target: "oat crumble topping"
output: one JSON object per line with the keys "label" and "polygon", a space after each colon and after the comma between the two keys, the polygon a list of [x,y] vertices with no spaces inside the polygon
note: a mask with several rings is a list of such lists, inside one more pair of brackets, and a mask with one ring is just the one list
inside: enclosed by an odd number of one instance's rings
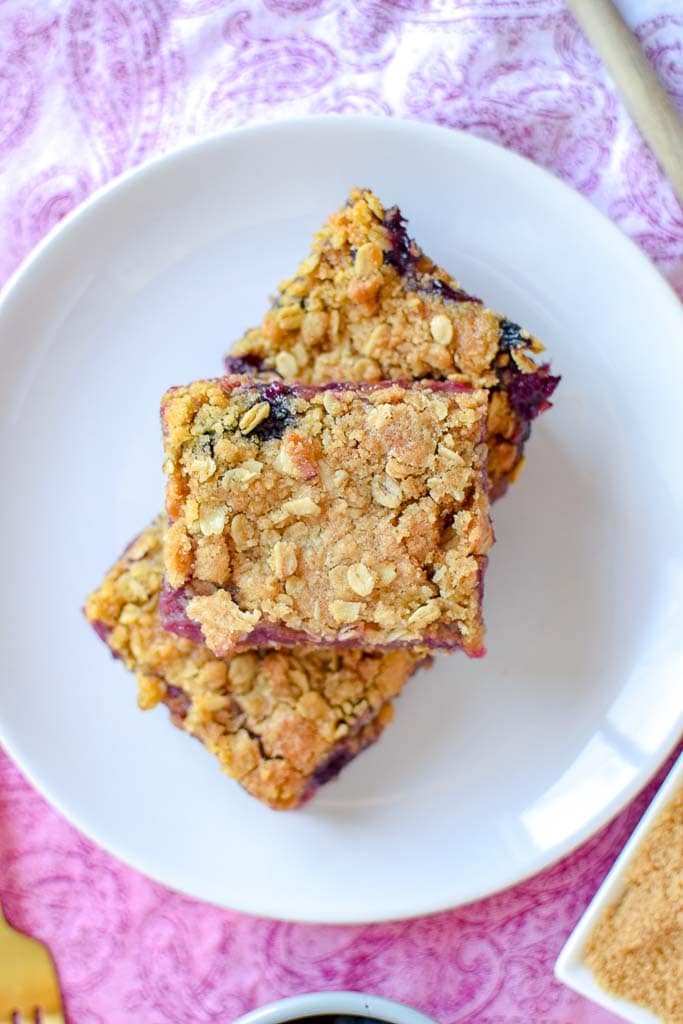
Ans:
{"label": "oat crumble topping", "polygon": [[176,726],[197,737],[248,792],[272,808],[295,808],[380,734],[393,715],[392,700],[432,648],[483,653],[482,580],[492,536],[487,502],[502,495],[520,471],[532,419],[547,408],[559,379],[534,360],[544,347],[522,327],[487,308],[425,254],[409,236],[399,208],[385,208],[370,190],[354,189],[345,207],[330,216],[314,239],[312,252],[285,282],[260,327],[248,331],[225,359],[229,377],[170,390],[163,402],[169,523],[161,516],[129,547],[85,605],[86,616],[113,652],[138,678],[138,703],[143,710],[164,702]]}
{"label": "oat crumble topping", "polygon": [[492,538],[486,489],[484,432],[487,406],[487,392],[448,382],[349,384],[320,388],[258,382],[243,375],[171,389],[162,401],[169,526],[164,554],[168,581],[178,600],[163,624],[174,630],[179,607],[198,626],[209,648],[222,655],[260,644],[383,647],[420,645],[482,653],[483,627],[481,613],[482,575]]}
{"label": "oat crumble topping", "polygon": [[163,576],[163,517],[159,517],[128,549],[85,604],[86,616],[113,652],[137,677],[140,708],[148,709],[163,701],[169,706],[175,724],[200,740],[218,759],[223,770],[238,781],[252,795],[275,809],[292,808],[308,797],[318,785],[335,776],[345,763],[378,737],[392,716],[391,702],[425,656],[405,649],[383,654],[354,651],[318,650],[254,651],[219,660],[206,648],[163,631],[157,607]]}
{"label": "oat crumble topping", "polygon": [[278,297],[259,327],[247,331],[228,357],[228,369],[237,372],[275,372],[288,382],[315,383],[396,379],[445,378],[485,388],[489,392],[488,463],[492,499],[501,495],[519,471],[531,420],[547,407],[558,380],[533,359],[544,347],[523,328],[485,307],[480,300],[464,292],[458,282],[426,256],[406,231],[406,223],[397,207],[386,209],[370,190],[354,188],[345,207],[332,214],[314,238],[311,254],[302,261],[294,275],[280,284]]}

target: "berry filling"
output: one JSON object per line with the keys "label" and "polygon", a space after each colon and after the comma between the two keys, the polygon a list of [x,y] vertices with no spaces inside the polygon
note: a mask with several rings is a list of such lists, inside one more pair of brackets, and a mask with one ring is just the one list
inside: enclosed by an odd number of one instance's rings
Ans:
{"label": "berry filling", "polygon": [[421,254],[419,249],[409,236],[406,229],[406,221],[397,205],[386,211],[383,223],[389,239],[390,247],[384,254],[384,262],[392,266],[402,275],[406,275],[415,265]]}
{"label": "berry filling", "polygon": [[406,229],[406,221],[398,207],[395,206],[386,211],[383,223],[389,239],[390,247],[384,254],[384,262],[394,267],[400,275],[406,277],[406,286],[409,290],[428,295],[436,295],[445,300],[456,302],[466,301],[481,304],[480,300],[438,278],[422,276],[418,278],[416,273],[417,265],[422,255],[420,248],[410,237]]}
{"label": "berry filling", "polygon": [[[279,647],[315,646],[326,648],[355,649],[363,645],[362,629],[355,635],[346,639],[327,639],[302,630],[293,629],[280,623],[270,623],[261,621],[243,636],[237,646],[237,650],[247,650],[264,647]],[[199,624],[190,618],[187,612],[187,605],[193,596],[189,588],[183,587],[175,589],[164,584],[159,599],[159,612],[163,627],[167,631],[201,646],[205,645],[205,639]],[[426,649],[454,651],[462,648],[462,635],[457,625],[448,623],[443,625],[433,636],[424,636],[419,644]],[[408,642],[395,641],[382,644],[373,644],[374,649],[388,651],[411,646]],[[485,654],[485,647],[468,647],[467,653],[470,657],[479,658]],[[479,572],[478,585],[480,596],[483,592],[483,565]],[[228,656],[232,651],[215,651],[220,656]]]}
{"label": "berry filling", "polygon": [[92,622],[92,626],[98,637],[103,641],[107,643],[112,630],[104,623],[98,620]]}
{"label": "berry filling", "polygon": [[186,606],[191,597],[185,588],[174,589],[164,586],[160,592],[158,604],[159,612],[163,625],[166,630],[191,641],[199,645],[203,645],[204,639],[200,626],[189,618],[186,611]]}
{"label": "berry filling", "polygon": [[313,774],[311,780],[312,787],[319,787],[334,779],[339,775],[343,768],[353,760],[356,754],[346,746],[342,746],[332,754],[328,761],[318,767]]}
{"label": "berry filling", "polygon": [[517,414],[525,420],[530,421],[551,406],[550,400],[560,380],[559,376],[549,375],[549,364],[543,364],[538,371],[527,374],[508,368],[501,373],[501,380],[507,391],[510,404]]}
{"label": "berry filling", "polygon": [[280,439],[295,421],[296,417],[291,410],[283,394],[282,384],[275,382],[264,389],[263,394],[264,400],[270,403],[270,414],[250,432],[249,437],[264,442],[275,439]]}
{"label": "berry filling", "polygon": [[443,299],[454,302],[470,302],[482,305],[482,300],[470,295],[464,291],[459,289],[455,289],[445,282],[438,278],[430,278],[425,281],[416,282],[413,289],[424,294],[434,294]]}
{"label": "berry filling", "polygon": [[500,322],[500,347],[505,350],[509,351],[514,348],[526,347],[527,342],[522,336],[522,328],[518,324],[503,318]]}
{"label": "berry filling", "polygon": [[225,370],[226,374],[231,374],[240,375],[244,374],[252,376],[263,368],[263,360],[258,356],[254,354],[247,354],[241,357],[227,355],[224,360]]}

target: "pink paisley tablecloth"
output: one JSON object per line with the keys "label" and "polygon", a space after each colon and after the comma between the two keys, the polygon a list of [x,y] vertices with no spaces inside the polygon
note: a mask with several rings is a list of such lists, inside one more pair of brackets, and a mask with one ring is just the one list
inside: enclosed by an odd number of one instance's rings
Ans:
{"label": "pink paisley tablecloth", "polygon": [[[309,112],[354,111],[414,117],[473,132],[517,150],[562,176],[604,211],[683,287],[683,213],[622,106],[614,87],[559,0],[141,0],[0,0],[0,280],[4,280],[45,233],[96,188],[130,166],[201,135],[242,123]],[[511,891],[461,909],[411,922],[349,928],[312,927],[257,920],[194,902],[145,879],[85,840],[42,800],[5,756],[0,753],[0,896],[12,922],[49,943],[59,967],[70,1024],[228,1024],[241,1013],[270,999],[317,989],[354,988],[406,1000],[446,1024],[597,1024],[615,1019],[554,983],[551,970],[558,951],[635,824],[652,792],[642,795],[619,819],[569,859]],[[683,105],[683,9],[679,0],[623,0],[621,7],[675,99]]]}

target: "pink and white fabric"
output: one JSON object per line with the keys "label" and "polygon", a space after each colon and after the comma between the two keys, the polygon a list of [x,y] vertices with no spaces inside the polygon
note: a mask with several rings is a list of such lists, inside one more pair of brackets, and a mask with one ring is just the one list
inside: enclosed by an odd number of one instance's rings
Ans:
{"label": "pink and white fabric", "polygon": [[[473,132],[522,153],[569,181],[638,242],[683,291],[683,212],[634,127],[605,71],[559,0],[0,0],[0,278],[2,282],[50,228],[94,190],[125,169],[199,136],[244,123],[314,112],[354,111],[415,118]],[[389,996],[417,1006],[444,1024],[601,1024],[615,1019],[561,988],[551,977],[555,956],[638,819],[650,795],[645,793],[605,831],[557,866],[510,891],[473,905],[419,921],[358,927],[312,927],[259,920],[194,902],[139,876],[87,841],[50,809],[5,756],[0,753],[0,895],[12,923],[46,941],[55,953],[71,1024],[227,1024],[245,1011],[271,999],[318,989],[352,988]],[[683,14],[679,0],[623,0],[621,7],[674,98],[683,108]]]}

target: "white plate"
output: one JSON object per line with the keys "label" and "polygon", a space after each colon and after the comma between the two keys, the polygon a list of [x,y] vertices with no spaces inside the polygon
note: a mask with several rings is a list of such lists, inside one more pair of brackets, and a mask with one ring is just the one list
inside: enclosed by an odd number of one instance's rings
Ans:
{"label": "white plate", "polygon": [[683,784],[683,754],[678,759],[615,863],[564,947],[555,966],[556,978],[582,995],[634,1024],[657,1024],[661,1019],[643,1008],[629,1001],[611,996],[598,985],[592,973],[584,963],[583,952],[587,941],[595,925],[606,909],[616,903],[621,897],[625,889],[624,874],[646,834],[675,793]]}
{"label": "white plate", "polygon": [[[3,660],[0,700],[3,742],[36,785],[77,826],[119,857],[166,884],[219,904],[287,919],[346,922],[416,915],[482,897],[548,865],[599,828],[641,787],[673,745],[683,725],[682,656],[683,481],[679,450],[683,427],[683,315],[673,294],[646,259],[585,201],[538,168],[501,149],[458,133],[400,121],[329,117],[259,127],[211,139],[154,162],[91,200],[36,251],[8,290],[0,307],[3,500],[0,504]],[[299,813],[273,814],[243,794],[198,745],[169,726],[164,709],[143,716],[136,709],[133,683],[81,619],[81,601],[121,549],[163,504],[157,405],[165,387],[220,372],[223,350],[265,311],[266,295],[308,249],[310,234],[355,183],[372,185],[388,203],[399,202],[417,239],[475,292],[546,339],[555,368],[564,375],[553,410],[537,423],[522,479],[494,511],[498,539],[487,580],[488,658],[476,662],[456,655],[411,682],[386,737]]]}

